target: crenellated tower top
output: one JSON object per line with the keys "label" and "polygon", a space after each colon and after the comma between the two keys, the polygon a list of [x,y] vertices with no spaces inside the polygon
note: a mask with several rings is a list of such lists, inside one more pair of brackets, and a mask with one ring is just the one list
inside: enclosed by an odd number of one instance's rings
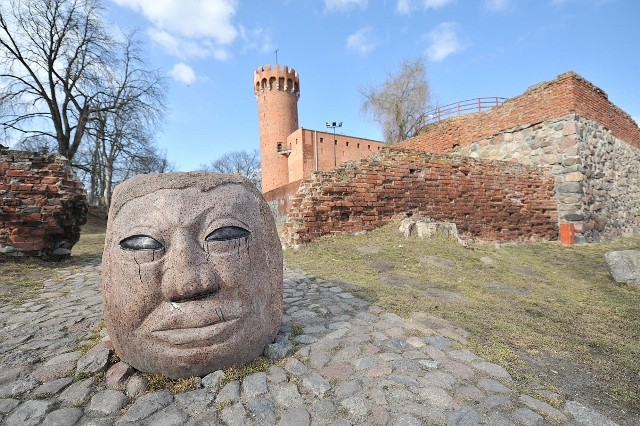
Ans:
{"label": "crenellated tower top", "polygon": [[266,65],[257,69],[254,74],[254,94],[257,96],[265,91],[270,91],[274,90],[291,93],[299,97],[300,95],[300,87],[298,74],[294,69],[287,66],[286,65],[281,68],[277,63],[273,69],[270,65]]}

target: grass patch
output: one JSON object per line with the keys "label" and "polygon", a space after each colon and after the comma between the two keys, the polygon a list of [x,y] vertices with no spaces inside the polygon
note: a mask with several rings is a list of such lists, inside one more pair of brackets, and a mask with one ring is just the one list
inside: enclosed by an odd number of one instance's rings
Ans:
{"label": "grass patch", "polygon": [[303,326],[297,323],[293,323],[291,327],[293,336],[298,336],[303,334]]}
{"label": "grass patch", "polygon": [[[356,294],[386,310],[405,316],[418,311],[453,321],[471,333],[473,348],[477,353],[505,367],[523,388],[549,386],[543,374],[532,374],[531,364],[525,360],[539,357],[572,362],[591,372],[602,391],[614,399],[634,407],[640,406],[640,288],[615,284],[610,278],[603,257],[606,251],[640,248],[640,237],[605,243],[565,247],[556,242],[498,245],[474,244],[467,248],[445,238],[426,240],[402,237],[397,231],[398,225],[390,225],[363,235],[322,238],[297,251],[285,250],[285,265],[325,279],[342,279],[357,286]],[[437,291],[453,292],[463,298],[458,300],[432,296]],[[435,265],[432,258],[446,260]],[[381,264],[388,266],[382,270],[375,266]]]}
{"label": "grass patch", "polygon": [[94,326],[91,333],[82,339],[79,343],[79,350],[82,355],[84,355],[90,351],[98,342],[101,338],[101,332],[106,326],[105,320],[101,320]]}
{"label": "grass patch", "polygon": [[266,358],[261,356],[250,362],[243,365],[230,367],[224,370],[224,376],[221,382],[221,387],[233,381],[239,381],[252,374],[260,372],[267,372],[272,363]]}
{"label": "grass patch", "polygon": [[196,389],[200,382],[200,377],[192,377],[176,379],[170,379],[165,376],[158,374],[153,374],[143,373],[143,375],[147,380],[147,385],[146,390],[150,392],[161,390],[169,390],[173,395],[186,392]]}

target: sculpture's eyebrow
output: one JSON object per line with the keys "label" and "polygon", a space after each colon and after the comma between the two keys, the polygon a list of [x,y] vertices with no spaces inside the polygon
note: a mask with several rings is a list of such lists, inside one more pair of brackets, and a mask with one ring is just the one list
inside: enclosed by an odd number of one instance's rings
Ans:
{"label": "sculpture's eyebrow", "polygon": [[237,215],[233,215],[227,212],[214,211],[210,216],[210,213],[218,206],[212,206],[206,209],[191,222],[193,224],[201,224],[206,230],[213,231],[213,229],[209,229],[217,222],[228,222],[224,225],[220,224],[220,226],[225,226],[233,225],[234,223],[243,227],[248,230],[251,230],[251,226],[244,220],[240,219]]}

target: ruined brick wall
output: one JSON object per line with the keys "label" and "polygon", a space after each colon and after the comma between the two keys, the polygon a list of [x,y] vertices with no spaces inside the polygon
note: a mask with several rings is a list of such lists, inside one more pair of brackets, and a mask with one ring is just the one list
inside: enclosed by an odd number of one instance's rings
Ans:
{"label": "ruined brick wall", "polygon": [[428,217],[436,221],[455,222],[462,238],[486,241],[523,241],[556,239],[558,234],[556,206],[554,191],[554,179],[542,169],[504,162],[475,160],[470,158],[435,155],[413,150],[395,149],[384,149],[370,158],[346,164],[330,172],[317,173],[311,179],[303,181],[297,194],[293,197],[291,210],[284,228],[284,242],[295,246],[304,244],[321,236],[348,233],[374,229],[387,223],[395,216],[410,213]]}
{"label": "ruined brick wall", "polygon": [[507,130],[522,126],[529,126],[574,113],[601,123],[611,131],[613,135],[636,147],[640,147],[640,130],[630,116],[609,101],[606,93],[574,72],[570,71],[558,76],[555,80],[538,84],[531,87],[522,95],[509,99],[502,104],[488,111],[454,117],[426,126],[420,134],[399,144],[403,148],[419,149],[427,152],[440,153],[452,152],[466,147],[473,142],[491,137]]}
{"label": "ruined brick wall", "polygon": [[301,182],[301,180],[299,180],[272,190],[263,194],[265,199],[269,205],[277,225],[283,224],[286,220],[288,212],[291,207],[293,197],[297,192]]}
{"label": "ruined brick wall", "polygon": [[80,234],[80,226],[86,222],[87,203],[86,192],[72,170],[66,158],[56,154],[46,155],[31,152],[8,150],[2,150],[0,154],[0,256],[37,256],[54,259],[67,257],[73,245],[78,241]]}
{"label": "ruined brick wall", "polygon": [[578,150],[578,130],[577,123],[578,117],[575,113],[540,123],[512,128],[491,137],[470,143],[467,147],[457,150],[456,154],[487,160],[509,161],[532,166],[541,166],[547,168],[555,180],[557,206],[560,223],[572,223],[575,227],[577,242],[586,242],[583,232],[585,227],[582,207],[583,178],[581,161]]}

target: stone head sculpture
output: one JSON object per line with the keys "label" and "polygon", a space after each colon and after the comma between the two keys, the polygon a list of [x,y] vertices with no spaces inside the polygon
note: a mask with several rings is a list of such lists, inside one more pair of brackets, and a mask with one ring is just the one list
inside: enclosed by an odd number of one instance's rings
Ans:
{"label": "stone head sculpture", "polygon": [[282,250],[270,210],[259,191],[249,182],[240,176],[205,173],[172,173],[136,176],[120,184],[114,192],[109,214],[103,259],[104,318],[115,350],[122,360],[143,372],[156,373],[172,378],[200,375],[252,360],[261,354],[265,346],[273,341],[282,320]]}

